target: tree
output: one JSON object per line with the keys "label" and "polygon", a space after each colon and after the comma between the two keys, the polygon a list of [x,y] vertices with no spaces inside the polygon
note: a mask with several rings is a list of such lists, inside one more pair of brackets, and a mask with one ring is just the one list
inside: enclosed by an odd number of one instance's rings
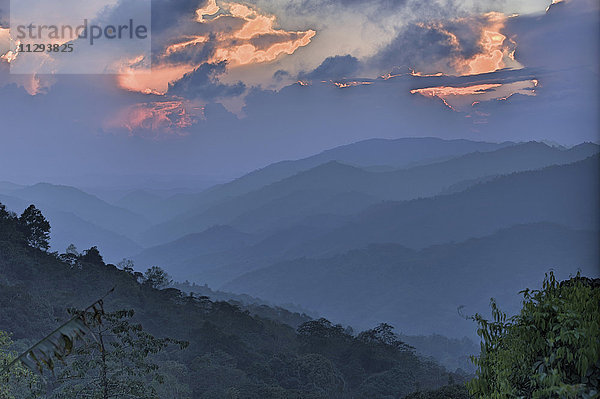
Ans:
{"label": "tree", "polygon": [[3,220],[11,218],[11,212],[10,212],[6,210],[6,206],[4,204],[0,203],[0,220]]}
{"label": "tree", "polygon": [[479,314],[472,318],[479,323],[478,333],[482,338],[480,357],[472,359],[478,367],[477,377],[469,383],[470,392],[477,397],[498,399],[522,397],[531,398],[598,398],[600,375],[600,279],[592,280],[578,276],[559,284],[552,273],[544,279],[542,290],[523,291],[523,308],[519,314],[509,319],[498,308],[492,299],[493,321],[484,320]]}
{"label": "tree", "polygon": [[78,256],[80,255],[75,245],[71,243],[66,249],[65,252],[65,254],[71,255]]}
{"label": "tree", "polygon": [[71,266],[75,266],[78,262],[79,259],[81,255],[79,253],[75,245],[71,244],[66,248],[65,253],[61,254],[60,254],[59,258],[63,261],[71,265]]}
{"label": "tree", "polygon": [[168,287],[172,282],[170,276],[161,268],[157,266],[153,266],[147,270],[144,274],[144,279],[143,283],[152,287],[156,289],[162,289]]}
{"label": "tree", "polygon": [[127,272],[131,274],[133,274],[135,265],[133,261],[130,259],[123,258],[117,265],[120,269]]}
{"label": "tree", "polygon": [[23,228],[20,225],[19,219],[15,213],[6,210],[6,206],[0,203],[0,241],[17,242],[23,242],[24,240]]}
{"label": "tree", "polygon": [[63,399],[79,397],[80,394],[85,393],[85,397],[102,399],[113,398],[158,398],[153,382],[160,383],[164,378],[159,372],[159,365],[150,358],[172,344],[183,348],[187,347],[187,342],[166,338],[156,338],[143,330],[142,325],[129,322],[134,314],[133,310],[120,310],[115,312],[102,314],[102,323],[96,324],[92,331],[96,340],[75,349],[74,353],[67,358],[67,367],[61,371],[56,382],[60,385],[55,391],[53,397]]}
{"label": "tree", "polygon": [[81,255],[80,260],[83,263],[85,263],[97,265],[104,265],[104,261],[97,247],[95,246],[94,246],[89,249],[84,251],[83,255]]}
{"label": "tree", "polygon": [[362,332],[358,335],[358,339],[368,344],[376,343],[398,350],[409,350],[413,348],[400,340],[397,334],[394,333],[394,327],[386,323],[381,323],[375,328]]}
{"label": "tree", "polygon": [[19,222],[28,245],[34,248],[46,251],[50,248],[49,241],[51,228],[49,223],[45,218],[40,210],[33,205],[30,205],[22,214],[19,219]]}

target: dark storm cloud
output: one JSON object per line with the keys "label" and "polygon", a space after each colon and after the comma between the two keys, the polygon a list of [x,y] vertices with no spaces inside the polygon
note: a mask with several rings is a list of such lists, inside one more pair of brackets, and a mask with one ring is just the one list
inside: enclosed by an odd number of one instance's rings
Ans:
{"label": "dark storm cloud", "polygon": [[231,85],[223,84],[218,81],[218,76],[223,74],[226,69],[226,61],[216,63],[205,63],[201,65],[193,71],[184,75],[181,79],[169,85],[169,89],[168,94],[172,95],[181,96],[190,99],[200,98],[204,100],[212,100],[225,97],[234,97],[242,94],[246,89],[245,85],[239,81],[237,84]]}
{"label": "dark storm cloud", "polygon": [[312,71],[300,73],[298,77],[302,79],[323,79],[332,80],[355,77],[357,73],[367,70],[374,70],[378,73],[385,73],[395,70],[405,71],[412,68],[423,71],[434,72],[451,72],[455,69],[453,63],[458,59],[468,59],[481,52],[480,39],[481,32],[488,22],[488,18],[484,16],[473,16],[466,18],[459,18],[441,23],[411,23],[401,30],[391,42],[369,58],[360,60],[350,55],[330,57],[324,60],[321,65]]}
{"label": "dark storm cloud", "polygon": [[206,5],[209,2],[206,0],[152,0],[151,4],[152,8],[152,26],[153,34],[160,33],[164,30],[175,26],[181,24],[189,23],[194,18],[196,10]]}
{"label": "dark storm cloud", "polygon": [[431,67],[437,67],[444,72],[453,71],[452,63],[457,59],[468,59],[479,53],[482,49],[479,43],[481,30],[486,25],[486,17],[478,16],[447,21],[443,24],[410,24],[405,28],[386,46],[365,63],[381,72],[389,71],[395,67],[407,67],[431,71]]}
{"label": "dark storm cloud", "polygon": [[360,65],[358,59],[350,55],[343,56],[339,56],[329,57],[322,62],[323,63],[311,72],[307,73],[301,73],[299,76],[300,79],[309,79],[324,80],[348,78],[354,76],[358,70]]}

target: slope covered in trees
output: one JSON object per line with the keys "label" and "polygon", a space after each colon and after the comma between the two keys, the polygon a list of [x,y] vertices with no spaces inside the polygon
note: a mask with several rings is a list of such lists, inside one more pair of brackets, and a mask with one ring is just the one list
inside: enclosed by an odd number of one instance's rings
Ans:
{"label": "slope covered in trees", "polygon": [[[168,389],[161,397],[188,398],[238,397],[243,398],[308,398],[401,397],[419,388],[436,388],[462,376],[449,373],[433,362],[419,358],[397,338],[389,326],[383,325],[355,336],[324,319],[302,323],[297,332],[288,325],[254,316],[234,305],[224,302],[213,302],[204,297],[186,295],[175,289],[158,289],[160,285],[153,270],[145,275],[105,264],[99,252],[94,247],[82,253],[51,254],[32,246],[37,242],[28,240],[29,229],[22,219],[1,209],[0,222],[0,330],[10,332],[20,348],[52,331],[61,322],[69,318],[66,309],[83,307],[95,301],[113,287],[115,291],[104,299],[103,308],[115,315],[115,321],[134,315],[130,322],[141,323],[145,331],[159,339],[165,337],[190,342],[186,349],[168,348],[147,357],[165,384],[157,384],[155,390]],[[89,363],[83,363],[71,377],[69,386],[62,385],[60,378],[65,369],[61,369],[56,377],[47,376],[39,384],[45,384],[47,391],[43,397],[56,398],[85,382],[90,373],[81,373],[81,367],[89,367]],[[114,367],[132,367],[118,361]],[[77,356],[88,356],[83,348]],[[123,324],[119,332],[131,329]],[[118,313],[128,308],[135,312]],[[140,334],[135,328],[131,334]],[[37,223],[44,230],[43,222]]]}
{"label": "slope covered in trees", "polygon": [[406,334],[425,334],[433,332],[455,337],[474,336],[472,324],[459,317],[457,309],[464,304],[466,313],[485,312],[489,298],[494,296],[508,311],[516,312],[519,306],[517,291],[537,285],[540,276],[552,269],[564,279],[580,270],[587,275],[597,275],[599,268],[598,232],[572,230],[553,224],[542,223],[512,227],[482,238],[435,246],[418,251],[395,244],[375,244],[340,255],[321,258],[302,258],[278,263],[242,276],[225,285],[224,290],[242,292],[278,303],[294,303],[353,326],[362,327],[385,321],[393,324]]}

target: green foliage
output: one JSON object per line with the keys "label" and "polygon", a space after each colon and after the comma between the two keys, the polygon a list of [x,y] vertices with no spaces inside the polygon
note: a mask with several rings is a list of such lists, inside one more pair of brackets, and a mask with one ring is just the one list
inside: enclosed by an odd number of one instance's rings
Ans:
{"label": "green foliage", "polygon": [[493,321],[487,321],[478,314],[474,318],[479,324],[478,334],[482,337],[480,358],[473,358],[478,367],[477,377],[469,383],[470,392],[477,397],[494,399],[515,398],[598,398],[600,374],[600,281],[583,278],[579,276],[559,284],[552,273],[544,279],[542,290],[524,291],[523,307],[520,314],[508,320],[492,300]]}
{"label": "green foliage", "polygon": [[77,339],[82,339],[88,333],[90,328],[95,325],[101,324],[104,313],[102,298],[92,304],[84,312],[80,312],[56,329],[43,339],[37,343],[15,359],[5,367],[5,371],[7,371],[19,362],[33,371],[43,372],[44,367],[54,372],[55,364],[55,360],[64,362],[65,358],[72,352]]}
{"label": "green foliage", "polygon": [[[105,263],[97,249],[92,248],[81,255],[73,248],[62,254],[53,254],[30,247],[23,238],[16,215],[7,213],[0,223],[0,329],[12,332],[15,339],[30,344],[47,336],[65,316],[65,309],[80,307],[95,300],[114,286],[116,290],[103,301],[106,309],[135,309],[135,315],[129,313],[98,325],[86,340],[88,345],[76,345],[70,355],[64,358],[66,365],[56,361],[54,375],[44,374],[46,398],[73,398],[89,392],[91,397],[105,397],[104,387],[119,397],[202,398],[265,398],[321,399],[380,398],[380,392],[396,399],[417,388],[432,389],[448,384],[449,374],[437,364],[423,360],[402,346],[390,327],[383,325],[356,337],[351,331],[324,319],[302,324],[305,318],[291,318],[300,325],[299,331],[279,321],[290,318],[276,309],[256,309],[263,317],[255,316],[250,308],[243,308],[233,303],[213,301],[206,297],[187,294],[173,288],[160,289],[169,278],[156,269],[146,276]],[[172,337],[190,342],[186,350],[180,350],[178,345],[164,345],[163,338],[153,337]]]}
{"label": "green foliage", "polygon": [[375,328],[362,332],[358,335],[358,339],[363,341],[367,343],[373,343],[378,344],[392,348],[400,350],[407,350],[414,349],[400,340],[397,335],[393,331],[393,327],[386,323],[382,323]]}
{"label": "green foliage", "polygon": [[[97,340],[75,349],[73,356],[68,358],[67,366],[60,372],[57,380],[59,387],[54,393],[54,398],[72,398],[85,391],[88,398],[126,397],[131,398],[158,398],[156,390],[151,382],[162,382],[164,378],[158,371],[160,367],[150,359],[173,343],[182,349],[187,346],[186,342],[165,338],[157,338],[144,331],[140,324],[129,322],[134,313],[131,309],[102,314],[102,322],[95,325],[92,333]],[[76,312],[84,317],[95,317],[88,312]]]}
{"label": "green foliage", "polygon": [[13,343],[9,335],[5,331],[0,331],[0,399],[31,399],[41,397],[40,380],[33,372],[19,364],[18,364],[8,370],[7,366],[15,361],[17,357],[15,353],[10,349]]}
{"label": "green foliage", "polygon": [[43,215],[42,212],[33,205],[30,205],[22,214],[19,219],[20,224],[27,242],[31,247],[47,251],[50,246],[49,242],[50,236],[50,225]]}
{"label": "green foliage", "polygon": [[419,358],[413,353],[412,348],[401,341],[388,324],[383,324],[354,336],[339,325],[334,325],[326,319],[319,319],[302,324],[298,329],[301,350],[307,353],[318,353],[334,361],[344,377],[346,389],[357,394],[359,398],[401,398],[419,388],[432,389],[446,384],[450,376],[454,376],[435,363]]}
{"label": "green foliage", "polygon": [[466,386],[464,385],[455,384],[443,387],[433,391],[421,392],[417,392],[409,395],[404,399],[470,399],[471,397]]}

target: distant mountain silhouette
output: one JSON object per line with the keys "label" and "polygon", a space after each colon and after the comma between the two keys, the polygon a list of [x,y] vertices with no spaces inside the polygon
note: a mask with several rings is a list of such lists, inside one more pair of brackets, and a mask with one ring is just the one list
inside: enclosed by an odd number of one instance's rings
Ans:
{"label": "distant mountain silhouette", "polygon": [[[51,208],[44,208],[44,214],[51,224],[51,238],[50,242],[53,251],[63,252],[70,244],[75,244],[80,251],[87,249],[93,246],[97,246],[105,257],[114,261],[120,260],[126,254],[134,253],[140,251],[141,247],[136,243],[130,239],[113,231],[100,227],[79,217],[72,213]],[[9,209],[17,213],[21,213],[32,202],[6,195],[0,195],[0,203],[4,204]]]}
{"label": "distant mountain silhouette", "polygon": [[127,254],[138,252],[142,249],[139,244],[129,238],[86,221],[71,213],[51,210],[46,215],[52,226],[51,237],[52,249],[57,251],[62,252],[71,244],[75,244],[80,252],[93,246],[97,246],[101,253],[106,259],[106,261],[117,262]]}
{"label": "distant mountain silhouette", "polygon": [[6,204],[10,210],[20,213],[27,205],[34,204],[51,220],[53,250],[63,251],[73,240],[79,240],[78,246],[80,250],[89,245],[96,245],[103,250],[103,254],[114,261],[142,249],[135,241],[136,235],[141,231],[148,228],[150,224],[145,218],[133,212],[110,204],[96,197],[74,187],[56,185],[45,183],[40,183],[34,185],[13,189],[5,199],[0,201]]}
{"label": "distant mountain silhouette", "polygon": [[[333,161],[370,169],[374,171],[391,170],[418,164],[423,164],[462,155],[476,151],[491,151],[515,144],[510,142],[502,143],[490,143],[465,140],[445,140],[437,138],[402,138],[400,139],[371,139],[331,149],[310,157],[293,161],[282,161],[254,171],[228,183],[216,186],[198,194],[179,194],[168,198],[158,205],[154,213],[158,220],[165,220],[182,214],[199,213],[214,205],[250,192],[326,163]],[[146,234],[146,239],[149,244],[157,244],[165,241],[158,228]]]}
{"label": "distant mountain silhouette", "polygon": [[405,334],[438,333],[458,337],[473,331],[472,322],[462,319],[457,312],[458,306],[465,305],[465,313],[487,312],[489,297],[496,297],[503,309],[514,312],[519,308],[518,290],[539,285],[539,276],[553,269],[557,275],[566,278],[580,268],[585,275],[599,275],[598,231],[577,231],[553,224],[542,223],[515,226],[478,239],[470,239],[460,243],[434,246],[418,251],[395,244],[377,244],[329,258],[313,259],[305,258],[279,263],[241,276],[224,286],[226,290],[245,293],[278,303],[293,303],[318,311],[324,316],[359,327],[387,320]]}
{"label": "distant mountain silhouette", "polygon": [[229,225],[248,232],[266,232],[288,227],[298,223],[310,216],[327,214],[350,215],[386,200],[407,200],[422,197],[430,197],[463,183],[463,189],[477,183],[482,179],[520,171],[537,169],[556,164],[564,164],[583,159],[598,152],[598,145],[586,144],[567,150],[535,142],[530,142],[511,146],[488,152],[476,152],[441,162],[388,172],[374,172],[335,161],[331,161],[295,175],[234,198],[224,200],[215,205],[196,212],[190,212],[153,227],[143,235],[145,243],[163,242],[201,231],[215,224]]}
{"label": "distant mountain silhouette", "polygon": [[3,194],[9,194],[13,191],[24,187],[24,186],[10,182],[2,181],[0,183],[0,193]]}
{"label": "distant mountain silhouette", "polygon": [[348,222],[345,226],[301,244],[292,252],[294,256],[322,256],[362,247],[372,243],[393,242],[416,248],[488,235],[499,229],[518,224],[542,222],[551,222],[578,229],[597,229],[600,219],[598,183],[600,176],[599,159],[597,155],[572,164],[548,167],[542,170],[517,173],[497,178],[489,182],[480,184],[458,193],[409,201],[388,202],[373,206]]}
{"label": "distant mountain silhouette", "polygon": [[156,210],[162,205],[164,198],[160,196],[145,190],[136,190],[127,194],[114,202],[114,205],[138,214],[145,216],[155,224],[158,220],[154,219],[159,215],[156,215]]}
{"label": "distant mountain silhouette", "polygon": [[73,187],[40,183],[13,191],[11,195],[34,203],[42,209],[48,208],[70,212],[101,227],[129,236],[137,234],[144,226],[148,226],[149,222],[142,217],[130,211],[112,205],[90,194]]}
{"label": "distant mountain silhouette", "polygon": [[257,241],[253,236],[238,231],[228,226],[214,226],[203,232],[189,235],[172,242],[145,250],[133,258],[136,264],[141,268],[145,268],[154,265],[171,265],[169,272],[177,276],[182,275],[182,271],[178,271],[178,268],[173,266],[188,259],[217,253],[230,250],[236,251]]}

